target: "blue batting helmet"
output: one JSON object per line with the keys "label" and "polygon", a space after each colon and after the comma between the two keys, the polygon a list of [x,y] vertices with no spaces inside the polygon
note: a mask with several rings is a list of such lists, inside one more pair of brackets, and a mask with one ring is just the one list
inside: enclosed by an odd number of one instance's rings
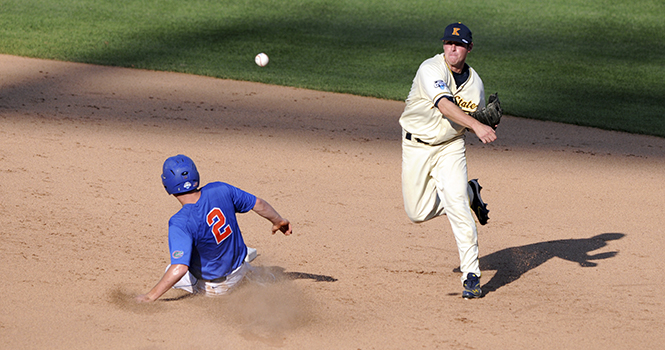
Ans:
{"label": "blue batting helmet", "polygon": [[181,154],[168,158],[163,165],[162,182],[168,194],[178,194],[192,191],[198,188],[200,181],[199,174],[193,161],[187,156]]}

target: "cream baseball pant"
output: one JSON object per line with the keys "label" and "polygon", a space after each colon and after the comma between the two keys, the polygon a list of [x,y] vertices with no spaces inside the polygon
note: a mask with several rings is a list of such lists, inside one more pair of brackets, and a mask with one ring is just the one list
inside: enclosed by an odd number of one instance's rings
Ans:
{"label": "cream baseball pant", "polygon": [[429,145],[418,142],[414,139],[408,140],[402,135],[402,188],[405,210],[409,218],[414,222],[423,222],[445,214],[451,225],[458,249],[462,274],[462,282],[464,282],[468,273],[474,273],[480,277],[481,273],[479,268],[478,257],[477,229],[470,206],[470,197],[472,193],[468,181],[465,146],[464,139],[461,137],[439,145]]}
{"label": "cream baseball pant", "polygon": [[188,271],[173,287],[175,289],[181,289],[193,294],[203,294],[206,296],[219,296],[228,294],[242,281],[247,273],[251,268],[249,263],[245,262],[228,275],[227,275],[224,281],[216,282],[201,280],[198,279]]}

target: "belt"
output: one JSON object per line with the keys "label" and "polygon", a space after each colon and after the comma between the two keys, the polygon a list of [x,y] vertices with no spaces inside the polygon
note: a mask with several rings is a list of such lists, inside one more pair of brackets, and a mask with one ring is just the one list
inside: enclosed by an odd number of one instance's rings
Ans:
{"label": "belt", "polygon": [[227,277],[225,276],[224,276],[210,280],[201,279],[202,281],[207,282],[216,283],[220,283],[226,281]]}
{"label": "belt", "polygon": [[417,142],[423,144],[433,146],[438,146],[447,144],[452,142],[463,137],[463,135],[459,135],[452,138],[448,140],[441,142],[442,143],[433,144],[426,142],[418,138],[413,137],[413,136],[410,132],[406,132],[405,137],[408,141],[413,139]]}
{"label": "belt", "polygon": [[415,139],[416,142],[421,143],[426,145],[430,145],[430,144],[426,142],[421,140],[421,139],[413,137],[411,133],[409,132],[407,132],[405,136],[406,139],[409,140]]}

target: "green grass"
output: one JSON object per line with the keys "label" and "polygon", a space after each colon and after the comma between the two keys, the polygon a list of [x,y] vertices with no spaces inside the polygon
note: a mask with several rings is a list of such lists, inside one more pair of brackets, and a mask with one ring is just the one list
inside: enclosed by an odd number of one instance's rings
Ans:
{"label": "green grass", "polygon": [[[665,137],[665,3],[661,0],[553,0],[545,3],[521,0],[482,1],[368,0],[118,0],[0,0],[0,52],[22,56],[179,72],[402,100],[406,98],[415,71],[423,60],[441,51],[440,37],[446,24],[458,20],[466,23],[474,33],[475,48],[467,60],[482,76],[488,93],[498,91],[507,114]],[[267,67],[259,68],[252,59],[259,52],[266,52],[271,60]]]}

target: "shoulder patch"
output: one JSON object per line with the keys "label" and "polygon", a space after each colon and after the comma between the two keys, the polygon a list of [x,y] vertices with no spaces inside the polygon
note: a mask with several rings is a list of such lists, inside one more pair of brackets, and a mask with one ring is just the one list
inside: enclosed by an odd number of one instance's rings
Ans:
{"label": "shoulder patch", "polygon": [[448,87],[447,86],[443,80],[438,80],[434,82],[434,84],[435,88],[439,88],[443,90],[444,90]]}
{"label": "shoulder patch", "polygon": [[183,251],[177,250],[172,253],[172,257],[175,259],[178,259],[183,257],[184,253]]}

